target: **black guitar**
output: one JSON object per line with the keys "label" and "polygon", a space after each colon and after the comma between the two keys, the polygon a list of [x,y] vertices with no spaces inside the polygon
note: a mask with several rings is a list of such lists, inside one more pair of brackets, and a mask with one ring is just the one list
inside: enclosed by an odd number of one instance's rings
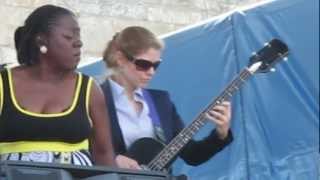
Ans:
{"label": "black guitar", "polygon": [[127,156],[136,160],[140,164],[142,164],[142,167],[147,170],[158,171],[162,171],[166,169],[175,158],[180,151],[192,138],[199,130],[208,121],[205,117],[207,112],[215,106],[228,99],[232,97],[232,96],[249,77],[256,73],[264,73],[268,72],[273,69],[273,66],[283,58],[287,56],[288,52],[288,48],[286,44],[277,39],[273,39],[268,43],[257,53],[251,56],[249,65],[243,69],[235,79],[226,87],[224,91],[207,106],[196,118],[191,124],[186,127],[167,145],[162,144],[156,140],[151,138],[143,138],[138,140],[132,144],[128,151]]}

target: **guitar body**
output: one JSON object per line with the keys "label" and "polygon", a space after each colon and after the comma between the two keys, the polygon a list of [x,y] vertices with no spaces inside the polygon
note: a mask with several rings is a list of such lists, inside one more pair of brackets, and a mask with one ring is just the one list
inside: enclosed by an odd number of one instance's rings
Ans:
{"label": "guitar body", "polygon": [[158,153],[163,149],[165,145],[158,141],[152,138],[148,138],[147,137],[139,139],[132,144],[128,150],[126,154],[126,156],[136,160],[139,164],[148,165],[151,160],[155,158]]}
{"label": "guitar body", "polygon": [[[165,147],[165,145],[159,141],[155,139],[146,137],[144,138],[139,139],[132,144],[128,150],[126,154],[126,156],[130,157],[130,158],[134,159],[139,163],[137,164],[143,165],[142,168],[146,167],[147,168],[149,167],[145,166],[150,163]],[[174,180],[186,180],[188,179],[186,175],[178,175],[180,176],[175,176]],[[168,167],[166,166],[164,170],[167,170]]]}

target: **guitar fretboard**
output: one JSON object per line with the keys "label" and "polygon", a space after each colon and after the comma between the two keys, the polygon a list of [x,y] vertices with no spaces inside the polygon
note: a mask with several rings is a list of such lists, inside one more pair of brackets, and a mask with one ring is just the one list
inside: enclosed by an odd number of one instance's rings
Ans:
{"label": "guitar fretboard", "polygon": [[207,121],[206,114],[209,111],[215,106],[221,103],[226,100],[230,99],[233,95],[248,78],[252,75],[250,71],[245,67],[240,73],[225,89],[222,93],[209,104],[196,118],[191,124],[186,127],[167,145],[165,147],[148,165],[147,168],[151,170],[158,171],[163,171],[168,163],[175,158],[180,151],[192,138],[199,130],[199,129],[205,125]]}

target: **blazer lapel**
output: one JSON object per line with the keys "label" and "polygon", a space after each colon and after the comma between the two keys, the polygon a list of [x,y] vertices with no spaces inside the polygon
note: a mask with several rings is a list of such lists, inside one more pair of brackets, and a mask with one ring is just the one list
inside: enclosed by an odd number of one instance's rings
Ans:
{"label": "blazer lapel", "polygon": [[169,139],[173,138],[172,137],[172,126],[170,122],[171,120],[170,116],[171,114],[168,110],[167,102],[169,99],[156,91],[148,90],[149,91],[156,109],[158,113],[161,126],[164,132],[165,137],[166,139],[166,143],[169,143]]}
{"label": "blazer lapel", "polygon": [[118,122],[118,119],[114,102],[113,97],[111,90],[110,84],[108,80],[105,80],[105,81],[101,86],[105,95],[106,103],[110,119],[111,126],[112,136],[113,143],[116,154],[122,154],[126,152],[126,149],[122,133],[121,132],[120,126]]}

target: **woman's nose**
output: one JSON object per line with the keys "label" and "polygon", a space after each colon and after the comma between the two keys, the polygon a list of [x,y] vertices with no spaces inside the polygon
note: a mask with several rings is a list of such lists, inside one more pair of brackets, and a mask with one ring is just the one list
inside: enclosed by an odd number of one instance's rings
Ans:
{"label": "woman's nose", "polygon": [[154,75],[155,74],[155,70],[154,67],[150,67],[146,72],[150,75]]}
{"label": "woman's nose", "polygon": [[74,46],[77,47],[81,48],[83,45],[82,41],[79,39],[74,42]]}

